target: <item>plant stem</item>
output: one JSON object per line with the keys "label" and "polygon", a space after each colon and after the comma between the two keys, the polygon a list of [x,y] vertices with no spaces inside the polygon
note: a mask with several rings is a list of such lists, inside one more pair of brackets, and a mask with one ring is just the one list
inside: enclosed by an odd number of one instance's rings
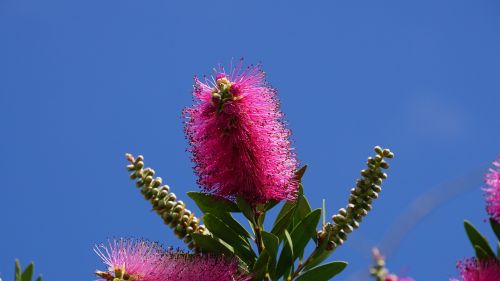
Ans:
{"label": "plant stem", "polygon": [[311,261],[313,257],[316,253],[317,251],[317,247],[306,260],[306,261],[300,264],[299,265],[292,275],[291,277],[291,281],[292,280],[297,277],[298,277],[301,272]]}
{"label": "plant stem", "polygon": [[262,236],[261,234],[262,228],[259,224],[260,212],[254,209],[254,220],[253,224],[255,235],[255,242],[257,246],[259,255],[261,254],[264,248],[263,245]]}

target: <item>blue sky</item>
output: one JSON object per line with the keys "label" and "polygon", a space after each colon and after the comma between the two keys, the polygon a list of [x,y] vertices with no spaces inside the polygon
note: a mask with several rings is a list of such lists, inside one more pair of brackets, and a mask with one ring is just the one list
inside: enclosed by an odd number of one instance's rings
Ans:
{"label": "blue sky", "polygon": [[196,209],[183,193],[197,189],[182,129],[181,110],[191,103],[192,76],[208,74],[214,65],[242,57],[249,63],[262,63],[273,86],[277,88],[300,161],[310,165],[305,179],[305,188],[312,204],[319,207],[323,198],[327,198],[327,211],[331,214],[346,204],[348,193],[374,144],[389,147],[397,154],[381,196],[361,226],[330,259],[350,261],[350,266],[335,280],[362,280],[370,263],[370,247],[380,244],[389,251],[389,267],[396,272],[406,273],[418,280],[445,280],[455,274],[455,261],[474,254],[461,227],[463,219],[468,218],[493,239],[486,223],[481,187],[484,171],[500,151],[500,83],[500,4],[496,1],[235,1],[29,1],[0,0],[0,168],[3,173],[0,189],[0,272],[4,280],[12,280],[13,259],[17,257],[24,263],[35,260],[37,269],[50,280],[91,280],[93,271],[101,265],[91,249],[94,244],[115,236],[144,237],[168,245],[181,246],[173,235],[150,210],[128,178],[124,168],[124,152],[141,153],[178,195]]}

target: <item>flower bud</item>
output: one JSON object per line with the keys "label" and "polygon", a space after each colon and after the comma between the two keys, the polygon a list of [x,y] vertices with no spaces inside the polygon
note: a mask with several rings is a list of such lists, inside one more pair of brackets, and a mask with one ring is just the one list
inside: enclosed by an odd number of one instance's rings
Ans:
{"label": "flower bud", "polygon": [[351,233],[353,231],[353,227],[349,224],[347,224],[343,226],[343,231],[346,233]]}
{"label": "flower bud", "polygon": [[144,182],[142,180],[138,180],[136,183],[136,187],[140,188],[140,187],[144,186]]}
{"label": "flower bud", "polygon": [[160,188],[162,191],[166,191],[168,193],[170,191],[170,187],[168,185],[164,185]]}
{"label": "flower bud", "polygon": [[333,222],[335,222],[337,224],[343,224],[345,221],[345,217],[344,217],[341,215],[337,215],[339,214],[335,215],[332,218]]}
{"label": "flower bud", "polygon": [[153,179],[152,176],[147,176],[144,180],[145,184],[148,185],[152,182]]}
{"label": "flower bud", "polygon": [[152,183],[152,186],[155,187],[155,188],[160,186],[162,182],[162,181],[161,177],[158,177],[154,179]]}
{"label": "flower bud", "polygon": [[383,190],[382,189],[380,185],[372,185],[371,188],[374,192],[379,193]]}

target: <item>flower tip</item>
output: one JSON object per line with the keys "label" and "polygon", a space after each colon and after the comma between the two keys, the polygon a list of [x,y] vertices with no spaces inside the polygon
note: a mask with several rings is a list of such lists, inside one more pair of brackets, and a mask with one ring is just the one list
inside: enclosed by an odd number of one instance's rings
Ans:
{"label": "flower tip", "polygon": [[221,79],[226,78],[226,74],[224,73],[218,73],[216,76],[216,80],[217,80]]}

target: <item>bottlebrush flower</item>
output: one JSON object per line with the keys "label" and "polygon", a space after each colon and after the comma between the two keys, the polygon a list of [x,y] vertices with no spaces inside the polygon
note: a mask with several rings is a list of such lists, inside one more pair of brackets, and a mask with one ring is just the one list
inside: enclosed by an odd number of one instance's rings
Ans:
{"label": "bottlebrush flower", "polygon": [[487,186],[485,189],[487,206],[486,207],[487,211],[491,218],[495,220],[500,223],[500,155],[498,158],[499,160],[493,162],[494,168],[491,168],[485,179]]}
{"label": "bottlebrush flower", "polygon": [[[500,264],[495,258],[491,258],[483,261],[479,261],[476,259],[469,259],[461,261],[456,265],[459,270],[461,275],[462,281],[489,281],[500,280]],[[449,279],[452,281],[457,279]]]}
{"label": "bottlebrush flower", "polygon": [[97,271],[96,274],[104,281],[126,280],[133,281],[172,281],[176,280],[191,281],[210,281],[214,280],[223,281],[247,281],[251,279],[250,275],[245,275],[240,269],[238,263],[235,259],[227,257],[203,254],[191,254],[170,250],[166,251],[158,244],[141,240],[120,239],[109,243],[109,246],[101,245],[95,247],[95,251],[108,267],[108,271]]}
{"label": "bottlebrush flower", "polygon": [[285,127],[276,92],[265,80],[265,75],[259,66],[243,68],[241,62],[227,74],[221,67],[215,71],[215,77],[202,81],[196,78],[193,93],[195,104],[183,112],[186,119],[185,131],[190,144],[195,171],[198,176],[198,183],[204,190],[230,199],[240,195],[253,205],[271,200],[294,200],[299,185],[294,175],[298,164],[289,139],[291,131]]}
{"label": "bottlebrush flower", "polygon": [[195,255],[179,252],[170,252],[165,257],[164,263],[169,273],[169,280],[200,281],[210,281],[214,280],[223,281],[246,281],[251,279],[251,276],[240,274],[237,261],[230,258],[211,255]]}
{"label": "bottlebrush flower", "polygon": [[164,253],[163,248],[158,244],[142,240],[120,239],[112,242],[110,241],[108,246],[102,245],[97,246],[93,249],[108,267],[107,272],[99,271],[95,273],[103,280],[123,280],[146,281],[155,281],[166,280],[168,272],[162,265]]}

